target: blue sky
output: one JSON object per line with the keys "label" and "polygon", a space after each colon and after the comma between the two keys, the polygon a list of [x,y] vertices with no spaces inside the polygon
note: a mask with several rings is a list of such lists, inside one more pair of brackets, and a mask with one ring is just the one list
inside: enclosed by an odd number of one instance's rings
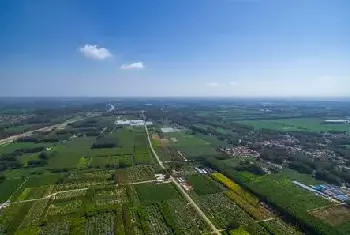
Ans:
{"label": "blue sky", "polygon": [[304,97],[317,96],[328,97],[350,96],[350,1],[346,0],[130,0],[126,1],[118,0],[111,1],[69,0],[52,1],[42,0],[2,0],[0,4],[0,96],[202,96],[257,97]]}

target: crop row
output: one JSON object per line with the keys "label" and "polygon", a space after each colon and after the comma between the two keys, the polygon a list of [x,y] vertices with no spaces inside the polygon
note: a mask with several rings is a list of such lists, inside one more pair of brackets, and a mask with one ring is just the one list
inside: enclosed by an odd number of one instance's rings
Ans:
{"label": "crop row", "polygon": [[125,186],[126,188],[126,193],[128,200],[131,204],[132,206],[136,206],[140,204],[140,200],[135,189],[132,185],[127,185]]}
{"label": "crop row", "polygon": [[256,219],[259,220],[263,220],[273,216],[273,214],[271,213],[264,207],[260,204],[256,204],[254,205],[250,204],[246,201],[239,195],[232,191],[228,191],[224,193],[240,207],[250,215]]}
{"label": "crop row", "polygon": [[237,194],[244,200],[248,203],[252,205],[258,205],[259,203],[259,199],[245,190],[239,185],[220,173],[213,173],[212,176],[213,178],[223,184],[229,189],[236,193]]}
{"label": "crop row", "polygon": [[218,193],[216,194],[211,194],[199,197],[199,204],[208,215],[209,219],[211,219],[218,228],[222,228],[237,227],[241,225],[252,235],[254,234],[259,235],[270,234],[251,217],[222,193]]}
{"label": "crop row", "polygon": [[39,225],[43,214],[49,201],[49,199],[41,199],[43,200],[38,200],[34,202],[28,213],[24,219],[20,227],[33,226]]}
{"label": "crop row", "polygon": [[54,188],[54,185],[46,185],[48,186],[35,187],[25,188],[17,198],[16,201],[22,201],[30,199],[38,199],[43,198],[51,194]]}
{"label": "crop row", "polygon": [[125,198],[126,196],[126,188],[122,187],[118,188],[115,188],[111,190],[100,190],[96,191],[94,197],[98,199],[118,198]]}
{"label": "crop row", "polygon": [[59,203],[55,203],[50,205],[48,211],[47,215],[62,215],[76,212],[81,206],[82,205],[82,201],[80,200],[76,200],[72,201]]}
{"label": "crop row", "polygon": [[107,181],[101,181],[87,180],[85,181],[73,183],[63,184],[57,184],[55,187],[55,191],[62,191],[76,189],[86,188],[91,186],[100,185],[106,185],[113,184],[114,182],[113,180]]}
{"label": "crop row", "polygon": [[43,227],[40,232],[40,235],[60,235],[69,234],[69,225],[67,221],[52,221],[54,222],[49,222],[43,226]]}
{"label": "crop row", "polygon": [[[226,186],[230,190],[225,192],[225,195],[237,204],[241,208],[251,216],[257,220],[263,220],[268,218],[275,217],[270,211],[260,204],[257,198],[245,190],[237,184],[223,175],[219,173],[213,173],[212,177]],[[285,234],[297,234],[295,229],[289,225],[279,219],[273,219],[263,223],[263,227],[271,233],[274,234],[281,234],[282,232]]]}
{"label": "crop row", "polygon": [[18,214],[20,210],[21,204],[11,204],[10,206],[3,208],[0,211],[0,227],[3,232],[4,233],[0,233],[1,234],[6,234],[6,231],[11,223],[15,218],[17,214]]}
{"label": "crop row", "polygon": [[292,226],[285,223],[279,219],[274,219],[276,220],[271,220],[263,222],[262,223],[262,224],[271,234],[276,235],[282,234],[287,235],[298,235],[303,234],[300,232]]}
{"label": "crop row", "polygon": [[163,215],[165,215],[165,209],[167,209],[169,213],[169,217],[173,219],[175,223],[173,230],[177,233],[178,232],[182,234],[201,234],[209,232],[211,230],[208,224],[200,217],[191,204],[188,204],[184,201],[179,199],[173,199],[161,203],[163,211]]}
{"label": "crop row", "polygon": [[110,212],[108,213],[102,213],[89,218],[86,220],[84,228],[85,230],[85,235],[98,235],[103,234],[103,235],[107,234],[111,235],[115,234],[114,231],[114,227],[115,217],[114,213]]}
{"label": "crop row", "polygon": [[121,204],[123,201],[121,199],[117,198],[115,199],[98,199],[94,201],[94,205],[96,207],[94,207],[95,209],[104,208],[108,209],[109,208],[110,210],[111,206],[118,204]]}
{"label": "crop row", "polygon": [[78,197],[84,196],[86,194],[86,190],[76,190],[72,191],[66,191],[60,192],[55,195],[53,199],[56,200],[65,200],[73,198]]}
{"label": "crop row", "polygon": [[138,166],[134,166],[127,169],[127,177],[130,182],[137,182],[142,181],[151,180],[155,179],[155,172],[152,166],[146,165],[140,165]]}
{"label": "crop row", "polygon": [[68,177],[68,179],[74,180],[89,179],[101,179],[101,180],[105,179],[109,179],[114,172],[112,171],[100,171],[86,172],[82,172],[78,171],[76,172],[72,172]]}
{"label": "crop row", "polygon": [[148,215],[148,223],[150,230],[150,234],[157,234],[161,235],[166,234],[172,234],[172,233],[166,222],[163,217],[162,212],[159,207],[155,204],[152,204],[146,207],[146,211]]}

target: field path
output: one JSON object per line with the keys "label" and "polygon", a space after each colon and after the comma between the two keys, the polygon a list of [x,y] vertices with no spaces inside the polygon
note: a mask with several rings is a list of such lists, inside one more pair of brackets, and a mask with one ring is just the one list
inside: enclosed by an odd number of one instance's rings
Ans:
{"label": "field path", "polygon": [[[205,214],[200,208],[188,194],[182,187],[174,178],[173,176],[170,176],[170,179],[177,187],[182,193],[183,195],[187,200],[195,209],[198,213],[210,226],[214,234],[221,234],[220,230],[218,230],[215,226],[208,218]],[[149,144],[152,152],[154,156],[157,160],[162,169],[166,169],[165,168],[162,161],[160,161],[160,159],[157,154],[153,148],[153,146],[150,137],[146,123],[146,118],[143,112],[142,111],[143,118],[145,122],[144,126],[145,128]]]}
{"label": "field path", "polygon": [[162,181],[154,180],[146,180],[148,181],[144,181],[134,182],[130,184],[136,185],[140,184],[155,183],[160,183],[162,184],[171,183],[171,180]]}
{"label": "field path", "polygon": [[346,205],[346,203],[339,203],[339,202],[336,204],[332,204],[319,207],[307,210],[308,213],[310,213],[314,211],[326,209],[334,207]]}
{"label": "field path", "polygon": [[9,204],[22,203],[36,201],[41,200],[48,199],[57,195],[61,193],[71,192],[78,191],[85,191],[89,189],[87,188],[78,188],[80,189],[75,189],[62,191],[58,191],[54,193],[48,195],[42,198],[38,198],[25,200],[13,202],[11,203],[7,203]]}

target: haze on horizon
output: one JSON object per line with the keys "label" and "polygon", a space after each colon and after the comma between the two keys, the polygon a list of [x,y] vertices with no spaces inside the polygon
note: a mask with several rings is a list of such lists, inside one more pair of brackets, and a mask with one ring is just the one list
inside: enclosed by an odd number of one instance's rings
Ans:
{"label": "haze on horizon", "polygon": [[118,1],[67,0],[57,1],[4,0],[0,2],[0,82],[0,96],[64,96],[75,97],[94,96],[109,97],[142,96],[235,97],[350,97],[350,1],[346,0],[169,0],[158,0],[146,1],[140,0]]}

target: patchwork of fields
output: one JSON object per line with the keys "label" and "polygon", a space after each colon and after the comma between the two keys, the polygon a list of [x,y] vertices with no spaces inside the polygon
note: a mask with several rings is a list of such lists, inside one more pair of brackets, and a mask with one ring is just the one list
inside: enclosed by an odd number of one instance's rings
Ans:
{"label": "patchwork of fields", "polygon": [[156,134],[153,135],[153,144],[157,150],[160,156],[164,161],[175,160],[179,160],[181,161],[185,159],[190,160],[195,160],[202,157],[210,157],[217,156],[218,152],[214,148],[212,144],[204,140],[193,135],[188,134],[184,132],[170,132],[168,133],[163,133],[161,138]]}
{"label": "patchwork of fields", "polygon": [[345,131],[350,132],[350,124],[327,124],[323,123],[324,119],[310,118],[291,118],[289,119],[285,118],[283,119],[257,120],[252,120],[238,121],[238,123],[249,125],[259,129],[265,128],[266,129],[272,129],[284,131],[309,131],[313,132],[332,131]]}
{"label": "patchwork of fields", "polygon": [[[18,169],[7,169],[4,174],[5,178],[0,184],[0,234],[138,234],[210,234],[215,232],[210,222],[223,234],[270,235],[286,234],[293,235],[302,234],[298,229],[284,220],[268,205],[261,200],[270,197],[278,204],[297,211],[309,211],[310,218],[318,218],[334,225],[330,215],[341,215],[344,222],[335,225],[345,228],[348,224],[348,208],[337,207],[328,200],[317,198],[313,194],[305,192],[291,183],[287,176],[293,176],[294,170],[265,176],[258,176],[242,171],[239,177],[264,197],[258,197],[227,176],[212,170],[204,173],[197,173],[195,169],[199,165],[196,161],[202,158],[220,156],[211,141],[220,141],[207,136],[202,138],[184,131],[161,133],[157,127],[153,128],[151,134],[154,147],[167,169],[162,169],[152,154],[144,127],[116,127],[111,116],[79,122],[58,133],[54,132],[47,135],[67,135],[67,139],[59,137],[58,141],[39,143],[29,139],[2,146],[0,152],[4,156],[14,154],[23,167]],[[237,163],[229,159],[220,161],[228,167]],[[178,187],[178,182],[183,188],[183,181],[190,187],[184,188],[191,198]],[[306,176],[299,174],[295,178],[305,182]]]}

